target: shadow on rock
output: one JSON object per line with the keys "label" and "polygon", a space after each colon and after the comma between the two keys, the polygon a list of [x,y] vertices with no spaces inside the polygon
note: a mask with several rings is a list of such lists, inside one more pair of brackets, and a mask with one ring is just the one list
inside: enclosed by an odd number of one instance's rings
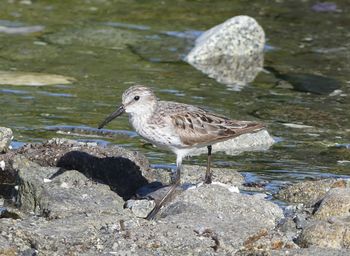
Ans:
{"label": "shadow on rock", "polygon": [[143,177],[139,166],[138,166],[132,161],[123,157],[110,157],[100,158],[81,151],[72,151],[63,155],[57,162],[57,167],[61,167],[61,169],[50,177],[52,179],[69,170],[76,170],[82,173],[87,177],[93,180],[107,185],[120,196],[125,200],[129,199],[134,195],[136,190],[142,186],[148,184],[147,179]]}

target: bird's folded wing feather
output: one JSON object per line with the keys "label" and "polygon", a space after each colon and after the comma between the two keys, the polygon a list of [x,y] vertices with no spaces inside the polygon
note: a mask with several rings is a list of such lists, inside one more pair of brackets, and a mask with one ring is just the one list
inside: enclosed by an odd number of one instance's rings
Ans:
{"label": "bird's folded wing feather", "polygon": [[180,139],[183,143],[190,146],[199,145],[207,145],[235,137],[245,133],[250,133],[258,131],[264,128],[264,125],[256,122],[246,121],[231,120],[227,118],[210,113],[209,113],[199,108],[194,111],[186,111],[170,115],[171,120]]}

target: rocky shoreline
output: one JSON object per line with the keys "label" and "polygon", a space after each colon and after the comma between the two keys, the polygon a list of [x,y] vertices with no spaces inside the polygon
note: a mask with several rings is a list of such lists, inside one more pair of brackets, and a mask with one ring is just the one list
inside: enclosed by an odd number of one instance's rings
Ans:
{"label": "rocky shoreline", "polygon": [[204,185],[200,183],[204,172],[202,167],[185,165],[182,177],[183,184],[175,197],[160,212],[157,221],[148,221],[143,218],[152,208],[159,192],[167,188],[162,186],[171,180],[170,170],[151,169],[147,160],[142,154],[115,146],[101,147],[94,143],[86,143],[63,139],[53,139],[41,144],[29,144],[17,150],[8,149],[12,136],[12,132],[10,136],[0,136],[0,145],[5,145],[1,150],[0,161],[0,255],[350,255],[350,181],[343,179],[331,179],[304,181],[281,189],[273,198],[286,202],[287,206],[282,207],[266,199],[265,193],[244,193],[239,191],[249,190],[242,175],[235,170],[218,168],[214,169],[214,184]]}

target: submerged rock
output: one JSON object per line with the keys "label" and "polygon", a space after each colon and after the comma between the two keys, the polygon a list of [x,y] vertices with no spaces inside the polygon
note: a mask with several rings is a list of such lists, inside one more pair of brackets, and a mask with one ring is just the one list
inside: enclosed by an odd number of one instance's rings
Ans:
{"label": "submerged rock", "polygon": [[54,44],[63,45],[80,45],[96,47],[101,47],[115,49],[124,49],[130,44],[134,44],[140,40],[140,36],[136,33],[132,31],[124,29],[111,27],[101,26],[91,26],[93,27],[79,28],[72,28],[64,30],[45,36],[45,39]]}
{"label": "submerged rock", "polygon": [[185,61],[217,81],[224,84],[230,85],[235,88],[246,84],[254,80],[257,74],[262,70],[263,62],[263,52],[265,41],[265,34],[261,26],[253,18],[246,16],[236,16],[212,28],[204,33],[196,40],[194,48],[186,56]]}
{"label": "submerged rock", "polygon": [[25,86],[23,85],[32,86],[42,86],[49,85],[66,84],[70,84],[76,80],[72,77],[68,77],[60,75],[40,73],[28,72],[6,71],[0,71],[0,84],[7,85],[20,85]]}
{"label": "submerged rock", "polygon": [[[11,129],[4,127],[0,127],[0,153],[7,151],[9,147],[13,137],[13,134]],[[0,168],[3,169],[2,167],[0,164]]]}
{"label": "submerged rock", "polygon": [[40,25],[35,25],[37,26],[32,26],[16,27],[12,27],[0,26],[0,33],[11,34],[20,34],[24,35],[34,33],[41,32],[43,31],[45,27]]}
{"label": "submerged rock", "polygon": [[266,67],[264,68],[274,74],[276,78],[280,79],[289,83],[292,85],[293,89],[297,91],[308,92],[321,95],[330,94],[341,87],[341,83],[336,79],[319,75],[299,73],[293,73],[283,74],[278,71],[272,67]]}

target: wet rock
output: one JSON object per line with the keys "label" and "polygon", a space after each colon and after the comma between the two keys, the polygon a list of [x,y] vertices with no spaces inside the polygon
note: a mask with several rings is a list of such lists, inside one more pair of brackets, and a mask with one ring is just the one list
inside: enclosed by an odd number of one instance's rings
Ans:
{"label": "wet rock", "polygon": [[251,114],[256,117],[260,119],[277,121],[281,123],[294,123],[304,125],[312,126],[316,128],[323,128],[332,127],[333,130],[335,124],[338,125],[339,121],[334,115],[334,114],[325,109],[322,109],[314,107],[307,107],[294,104],[284,104],[282,109],[281,104],[273,105],[264,105],[253,111]]}
{"label": "wet rock", "polygon": [[332,2],[319,2],[315,4],[310,8],[314,11],[317,12],[341,12],[341,10],[337,8],[337,4]]}
{"label": "wet rock", "polygon": [[350,188],[335,188],[333,189],[332,189],[325,195],[316,211],[313,216],[314,218],[322,220],[326,220],[331,217],[349,217],[349,221],[350,219]]}
{"label": "wet rock", "polygon": [[223,84],[241,86],[246,84],[254,80],[257,74],[261,71],[263,64],[263,50],[265,42],[265,35],[262,28],[253,18],[246,16],[236,16],[212,28],[201,35],[195,42],[195,46],[188,54],[185,59],[188,63],[219,82]]}
{"label": "wet rock", "polygon": [[345,248],[350,249],[350,220],[348,216],[347,218],[343,219],[337,219],[331,222],[321,221],[315,221],[310,223],[303,231],[299,237],[297,243],[302,247],[309,247],[314,246],[330,248],[334,248],[338,249]]}
{"label": "wet rock", "polygon": [[331,188],[342,187],[347,187],[347,181],[340,179],[330,179],[326,179],[314,181],[306,181],[294,184],[282,189],[274,196],[279,199],[286,201],[290,203],[302,203],[308,206],[312,206],[322,199],[325,195]]}
{"label": "wet rock", "polygon": [[15,27],[10,27],[0,26],[0,33],[11,34],[20,34],[24,35],[28,34],[35,33],[43,31],[45,27],[44,26],[36,25],[38,26],[33,26]]}
{"label": "wet rock", "polygon": [[335,163],[339,161],[349,161],[350,159],[350,148],[346,145],[335,145],[337,146],[332,146],[320,152],[319,155],[325,162]]}
{"label": "wet rock", "polygon": [[40,25],[28,26],[22,23],[18,22],[11,21],[7,20],[0,20],[0,33],[11,34],[19,34],[24,35],[28,34],[37,33],[43,31],[45,27]]}
{"label": "wet rock", "polygon": [[[235,186],[241,186],[244,182],[244,178],[242,174],[233,169],[223,168],[211,168],[213,176],[213,182],[219,182],[230,185]],[[205,177],[206,168],[205,166],[189,165],[183,165],[181,172],[181,182],[185,184],[198,184],[203,182]],[[166,169],[157,168],[147,173],[147,179],[151,181],[156,181],[160,182],[164,184],[169,184],[172,182],[173,176],[171,171]]]}
{"label": "wet rock", "polygon": [[120,49],[125,49],[128,44],[135,44],[141,37],[135,32],[128,30],[117,28],[102,26],[97,26],[95,27],[77,28],[73,28],[65,30],[45,36],[45,39],[54,44],[63,45],[79,45],[110,48],[119,50]]}
{"label": "wet rock", "polygon": [[6,71],[0,71],[0,84],[7,85],[17,85],[38,86],[53,85],[62,84],[70,84],[76,80],[72,77],[68,77],[60,75],[40,73],[28,72]]}
{"label": "wet rock", "polygon": [[[237,155],[243,152],[252,151],[263,151],[269,149],[275,142],[267,130],[261,130],[261,131],[254,133],[247,134],[243,134],[239,136],[229,140],[212,145],[212,152],[217,152],[222,151],[229,155]],[[191,152],[191,155],[207,154],[207,147],[203,147]]]}
{"label": "wet rock", "polygon": [[341,83],[337,80],[333,78],[317,75],[312,74],[294,73],[283,74],[278,71],[272,67],[266,67],[264,68],[274,74],[276,78],[280,79],[292,85],[294,89],[298,91],[307,92],[324,95],[325,94],[329,94],[340,88],[341,88]]}
{"label": "wet rock", "polygon": [[[9,147],[13,137],[13,134],[11,129],[4,127],[0,127],[0,153],[7,151]],[[3,171],[4,169],[4,164],[1,164],[0,167]]]}

